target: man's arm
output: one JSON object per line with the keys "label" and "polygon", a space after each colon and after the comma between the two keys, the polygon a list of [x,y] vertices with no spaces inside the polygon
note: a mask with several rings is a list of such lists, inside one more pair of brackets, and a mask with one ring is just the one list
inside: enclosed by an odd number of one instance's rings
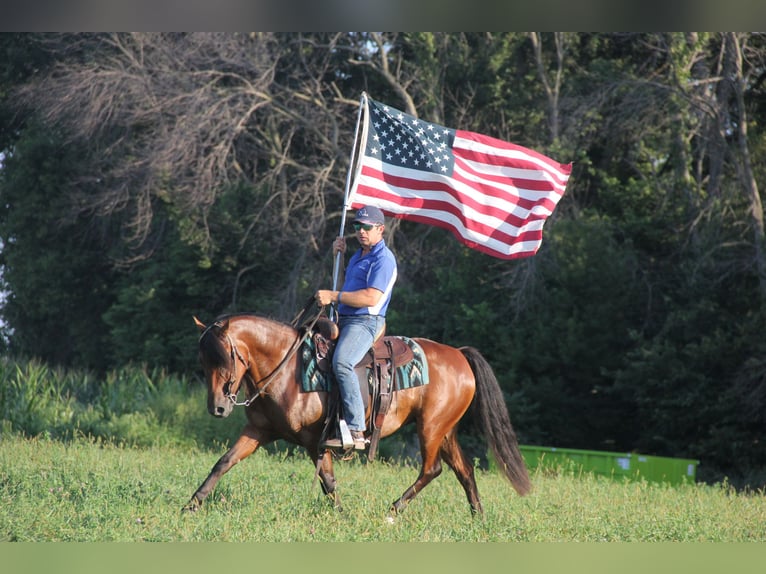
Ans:
{"label": "man's arm", "polygon": [[[318,290],[315,296],[317,302],[321,305],[327,305],[333,303],[341,303],[355,308],[370,307],[377,305],[384,293],[376,288],[369,287],[360,290],[352,291]],[[340,295],[340,301],[337,300]]]}

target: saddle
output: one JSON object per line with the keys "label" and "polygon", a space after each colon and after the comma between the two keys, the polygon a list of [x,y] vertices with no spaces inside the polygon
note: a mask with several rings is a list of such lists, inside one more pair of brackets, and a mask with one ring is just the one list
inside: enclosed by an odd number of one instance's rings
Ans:
{"label": "saddle", "polygon": [[[371,431],[370,444],[368,455],[370,461],[374,460],[384,420],[391,402],[392,393],[398,390],[397,379],[397,369],[415,359],[413,349],[401,338],[394,336],[386,336],[382,332],[372,346],[355,368],[359,380],[366,411],[372,403],[369,427]],[[339,331],[338,326],[328,318],[322,316],[316,323],[312,336],[318,369],[329,374],[332,369],[332,354]],[[339,414],[336,409],[335,414]]]}

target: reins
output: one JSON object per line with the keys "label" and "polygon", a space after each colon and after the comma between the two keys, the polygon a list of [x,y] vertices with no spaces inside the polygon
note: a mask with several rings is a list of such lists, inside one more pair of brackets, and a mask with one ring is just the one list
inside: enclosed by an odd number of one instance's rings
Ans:
{"label": "reins", "polygon": [[[307,302],[303,309],[298,313],[291,323],[294,328],[298,329],[299,333],[288,352],[273,371],[263,378],[256,382],[251,380],[252,385],[255,389],[255,393],[244,401],[238,402],[235,394],[229,393],[226,397],[236,406],[248,406],[255,400],[262,395],[269,385],[275,380],[276,376],[284,366],[294,355],[309,335],[314,326],[322,314],[323,307],[319,307],[313,316],[312,320],[301,327],[298,327],[304,320],[312,306],[317,307],[312,296]],[[227,338],[231,347],[231,357],[233,362],[236,352],[236,357],[242,362],[246,369],[245,376],[249,378],[249,362],[246,362],[227,333]]]}

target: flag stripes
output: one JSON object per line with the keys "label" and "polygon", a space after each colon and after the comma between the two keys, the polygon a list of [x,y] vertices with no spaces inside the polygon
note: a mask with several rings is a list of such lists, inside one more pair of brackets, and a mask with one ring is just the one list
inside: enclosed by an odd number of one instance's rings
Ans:
{"label": "flag stripes", "polygon": [[448,229],[467,246],[499,258],[511,259],[533,255],[541,245],[543,224],[553,211],[564,193],[572,165],[562,165],[534,151],[484,135],[435,126],[372,100],[367,100],[362,139],[362,152],[350,194],[351,206],[376,205],[390,215]]}

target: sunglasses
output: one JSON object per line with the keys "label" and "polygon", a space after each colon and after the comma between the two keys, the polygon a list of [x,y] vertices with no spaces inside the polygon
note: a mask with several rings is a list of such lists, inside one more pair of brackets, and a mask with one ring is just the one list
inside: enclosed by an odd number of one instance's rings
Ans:
{"label": "sunglasses", "polygon": [[376,224],[365,224],[355,223],[354,222],[353,227],[355,231],[363,230],[368,232],[372,230],[374,228],[379,226]]}

